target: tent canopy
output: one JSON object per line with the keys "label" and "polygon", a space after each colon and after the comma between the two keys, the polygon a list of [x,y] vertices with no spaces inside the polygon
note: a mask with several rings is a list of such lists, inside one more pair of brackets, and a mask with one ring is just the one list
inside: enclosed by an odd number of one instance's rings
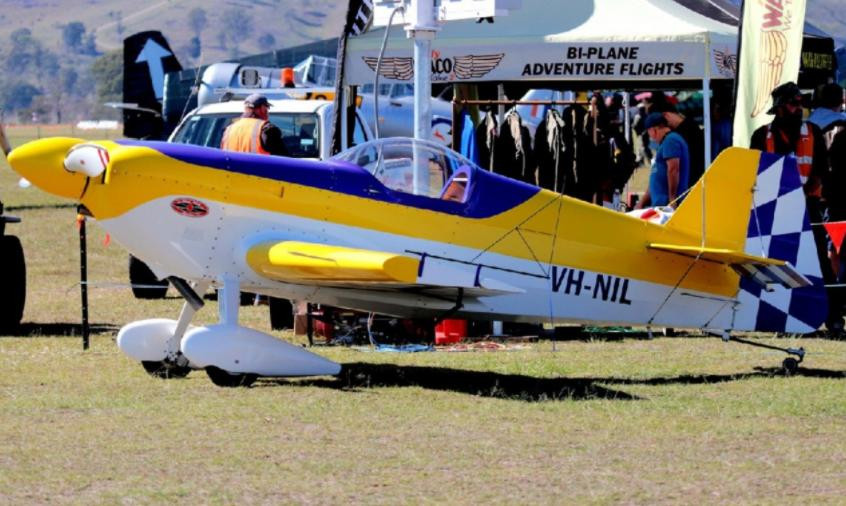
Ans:
{"label": "tent canopy", "polygon": [[[471,20],[444,24],[432,43],[432,82],[535,81],[668,81],[733,78],[736,61],[736,26],[732,25],[732,12],[721,8],[718,0],[570,0],[562,3],[546,0],[522,0],[522,7],[490,23]],[[374,28],[359,36],[350,38],[346,63],[346,84],[359,85],[372,82],[385,28]],[[401,15],[396,15],[380,70],[383,79],[403,82],[413,79],[412,42],[406,36]]]}

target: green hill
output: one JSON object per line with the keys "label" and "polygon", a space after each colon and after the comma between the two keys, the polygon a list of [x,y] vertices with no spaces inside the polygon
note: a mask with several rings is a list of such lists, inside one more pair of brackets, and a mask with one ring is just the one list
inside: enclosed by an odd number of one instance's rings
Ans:
{"label": "green hill", "polygon": [[[103,52],[119,48],[124,37],[133,33],[146,30],[160,30],[167,37],[183,64],[189,65],[219,61],[232,56],[252,54],[292,46],[336,36],[340,33],[347,3],[342,0],[233,0],[213,1],[191,0],[152,0],[145,2],[128,0],[0,0],[0,41],[6,41],[14,30],[27,27],[48,49],[60,52],[63,48],[62,27],[76,21],[83,23],[87,34],[93,33],[97,50]],[[207,23],[196,32],[190,22],[189,15],[193,9],[203,9]],[[202,55],[196,58],[190,58],[191,39],[197,35],[201,41]]]}

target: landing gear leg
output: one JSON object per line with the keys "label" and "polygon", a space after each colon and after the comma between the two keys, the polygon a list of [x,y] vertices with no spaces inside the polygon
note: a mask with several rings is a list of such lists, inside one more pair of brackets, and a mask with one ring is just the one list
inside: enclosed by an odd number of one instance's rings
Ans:
{"label": "landing gear leg", "polygon": [[803,347],[795,348],[787,348],[770,345],[747,340],[731,336],[727,330],[722,335],[722,339],[727,342],[731,341],[762,348],[784,352],[790,356],[784,359],[782,363],[782,368],[786,376],[795,374],[804,358],[806,352]]}
{"label": "landing gear leg", "polygon": [[166,342],[166,358],[161,361],[142,361],[142,366],[150,375],[161,378],[181,378],[187,376],[191,369],[186,358],[179,349],[179,344],[193,317],[203,304],[201,294],[205,292],[209,285],[209,281],[201,281],[192,288],[183,280],[174,278],[170,280],[186,300],[181,310],[174,333]]}
{"label": "landing gear leg", "polygon": [[[234,327],[238,325],[238,316],[240,305],[240,289],[238,281],[234,278],[227,277],[223,279],[223,286],[218,293],[219,317],[221,325],[230,325]],[[218,368],[214,366],[207,366],[206,371],[207,375],[215,385],[223,387],[249,387],[257,378],[257,374],[239,373],[235,373]]]}

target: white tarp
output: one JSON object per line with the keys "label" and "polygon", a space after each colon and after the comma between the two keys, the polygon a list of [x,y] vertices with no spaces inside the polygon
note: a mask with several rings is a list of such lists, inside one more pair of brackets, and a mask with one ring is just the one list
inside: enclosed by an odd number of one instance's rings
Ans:
{"label": "white tarp", "polygon": [[[458,21],[443,25],[432,43],[432,82],[533,81],[667,81],[733,78],[736,59],[736,27],[691,10],[673,0],[522,0],[522,8],[502,17],[497,17],[494,22]],[[349,39],[346,66],[346,85],[372,83],[384,29],[378,28]],[[382,79],[409,82],[413,79],[412,45],[402,26],[393,26],[381,68]],[[403,24],[402,15],[396,15],[395,25]]]}

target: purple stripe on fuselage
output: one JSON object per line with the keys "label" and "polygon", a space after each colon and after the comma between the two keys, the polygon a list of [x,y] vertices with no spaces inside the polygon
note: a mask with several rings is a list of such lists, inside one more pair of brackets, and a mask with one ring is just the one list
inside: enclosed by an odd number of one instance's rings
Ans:
{"label": "purple stripe on fuselage", "polygon": [[368,199],[387,202],[472,218],[487,218],[508,210],[524,202],[539,192],[539,188],[480,169],[472,169],[470,195],[466,202],[462,203],[414,195],[389,189],[368,172],[360,167],[346,162],[336,161],[320,161],[234,152],[192,145],[152,141],[119,140],[120,145],[147,147],[158,151],[164,155],[190,164],[333,191]]}

